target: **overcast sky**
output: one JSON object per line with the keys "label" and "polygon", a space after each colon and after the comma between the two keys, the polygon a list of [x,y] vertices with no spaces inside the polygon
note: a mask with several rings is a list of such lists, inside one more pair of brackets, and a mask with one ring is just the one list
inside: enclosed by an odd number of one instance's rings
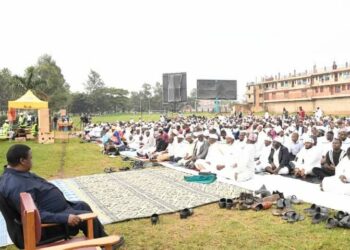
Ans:
{"label": "overcast sky", "polygon": [[160,0],[89,1],[85,0],[4,1],[0,1],[0,23],[1,27],[0,50],[0,68],[8,67],[14,74],[22,74],[26,67],[36,63],[39,56],[46,53],[51,55],[61,68],[66,80],[74,91],[81,91],[90,69],[95,69],[109,86],[138,90],[144,82],[153,84],[162,80],[162,73],[175,72],[187,72],[188,92],[196,85],[196,79],[237,79],[240,97],[244,92],[244,87],[246,83],[266,75],[287,74],[295,69],[300,72],[311,68],[315,64],[320,67],[331,65],[334,59],[340,65],[350,60],[350,0],[259,0],[223,1],[219,0],[205,1],[177,0],[172,1]]}

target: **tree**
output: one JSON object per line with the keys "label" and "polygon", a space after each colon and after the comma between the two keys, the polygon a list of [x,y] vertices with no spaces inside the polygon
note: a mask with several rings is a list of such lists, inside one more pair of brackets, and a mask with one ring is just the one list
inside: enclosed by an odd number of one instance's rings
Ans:
{"label": "tree", "polygon": [[8,102],[9,100],[13,100],[21,96],[22,93],[17,93],[15,92],[16,80],[9,69],[5,68],[0,71],[0,111],[5,111],[7,110]]}
{"label": "tree", "polygon": [[[64,108],[68,107],[70,100],[71,100],[70,95],[69,84],[65,80],[60,68],[52,58],[52,57],[48,55],[44,55],[39,58],[37,63],[34,67],[33,73],[32,80],[35,84],[35,88],[34,92],[42,99],[46,99],[49,103],[50,109],[54,111]],[[32,72],[27,70],[26,73],[26,77],[29,77],[28,73]]]}
{"label": "tree", "polygon": [[96,71],[92,70],[90,70],[90,72],[88,76],[88,79],[86,83],[84,83],[85,89],[87,92],[88,93],[90,94],[98,89],[106,87],[100,75]]}
{"label": "tree", "polygon": [[70,105],[69,108],[70,112],[77,114],[80,113],[90,113],[91,111],[91,104],[90,104],[88,95],[85,93],[73,93],[71,97],[72,100]]}
{"label": "tree", "polygon": [[157,82],[156,82],[154,86],[152,87],[153,95],[151,99],[151,109],[154,110],[163,110],[163,106],[162,87],[161,83]]}

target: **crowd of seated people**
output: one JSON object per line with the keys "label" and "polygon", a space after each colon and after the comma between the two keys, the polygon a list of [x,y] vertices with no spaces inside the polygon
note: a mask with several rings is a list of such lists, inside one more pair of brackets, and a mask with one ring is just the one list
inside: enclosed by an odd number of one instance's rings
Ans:
{"label": "crowd of seated people", "polygon": [[[350,176],[347,172],[346,163],[349,159],[347,151],[350,145],[350,120],[345,118],[337,118],[329,116],[316,117],[303,115],[287,116],[271,116],[266,113],[264,117],[251,115],[245,116],[218,116],[214,118],[209,118],[193,116],[176,118],[150,122],[138,121],[121,122],[89,125],[84,134],[87,138],[101,142],[107,151],[116,148],[120,151],[125,150],[135,150],[138,157],[158,162],[169,161],[181,166],[203,172],[210,172],[239,182],[249,180],[257,173],[263,173],[277,175],[288,175],[303,179],[312,176],[323,182],[322,187],[324,191],[331,190],[335,192],[347,193],[346,188],[340,189],[335,187],[347,186]],[[337,166],[341,166],[340,171]]]}

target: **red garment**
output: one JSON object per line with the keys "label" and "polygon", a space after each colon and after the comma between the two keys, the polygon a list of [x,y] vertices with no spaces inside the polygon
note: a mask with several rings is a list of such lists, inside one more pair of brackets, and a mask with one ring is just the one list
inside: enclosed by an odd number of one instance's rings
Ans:
{"label": "red garment", "polygon": [[305,118],[305,112],[306,111],[302,110],[298,112],[299,119],[303,121]]}
{"label": "red garment", "polygon": [[164,142],[169,143],[169,137],[167,133],[165,132],[164,131],[161,137]]}

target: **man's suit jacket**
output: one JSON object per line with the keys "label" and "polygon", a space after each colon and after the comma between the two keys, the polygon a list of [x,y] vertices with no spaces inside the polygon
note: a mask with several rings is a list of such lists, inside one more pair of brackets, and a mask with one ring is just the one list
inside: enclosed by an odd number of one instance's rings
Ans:
{"label": "man's suit jacket", "polygon": [[[281,145],[278,158],[280,167],[288,167],[289,169],[289,153],[288,148],[284,147],[286,146]],[[275,151],[275,150],[276,149],[272,148],[268,159],[270,164],[273,163],[273,158]]]}
{"label": "man's suit jacket", "polygon": [[198,155],[197,152],[197,146],[198,142],[197,140],[194,147],[193,156],[196,156],[197,159],[205,159],[208,152],[209,147],[209,143],[205,140],[204,140],[202,145],[201,146]]}

